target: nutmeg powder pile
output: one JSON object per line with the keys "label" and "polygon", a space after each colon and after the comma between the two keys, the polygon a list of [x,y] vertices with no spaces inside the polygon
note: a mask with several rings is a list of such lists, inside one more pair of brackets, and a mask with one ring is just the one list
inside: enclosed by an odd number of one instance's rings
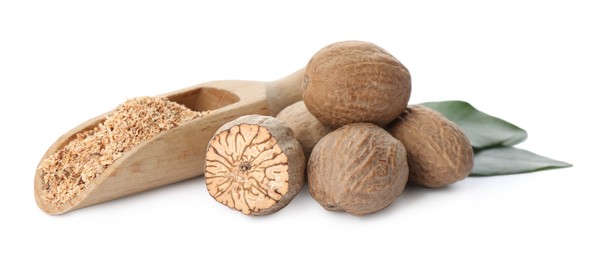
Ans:
{"label": "nutmeg powder pile", "polygon": [[96,178],[101,175],[103,171],[124,154],[143,142],[190,120],[208,114],[208,112],[199,112],[193,111],[180,104],[161,97],[139,97],[128,100],[119,106],[101,123],[93,129],[76,134],[76,138],[44,160],[39,169],[42,171],[43,185],[42,199],[51,204],[60,205],[72,199]]}

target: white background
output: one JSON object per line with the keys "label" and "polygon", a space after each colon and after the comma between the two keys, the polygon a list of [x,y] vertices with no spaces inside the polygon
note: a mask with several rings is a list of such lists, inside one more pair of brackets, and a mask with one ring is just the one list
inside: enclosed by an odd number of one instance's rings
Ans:
{"label": "white background", "polygon": [[[0,8],[1,165],[0,259],[35,259],[182,258],[239,257],[271,259],[350,258],[455,259],[605,259],[606,224],[605,113],[603,90],[607,87],[607,10],[600,1],[471,1],[374,1],[331,2],[299,1],[215,1],[211,3],[144,1],[98,1],[94,4],[81,1],[1,1]],[[452,99],[466,100],[484,111],[513,122],[527,130],[530,138],[518,147],[574,164],[573,168],[502,177],[470,178],[444,189],[434,190],[409,187],[392,206],[372,216],[358,217],[325,211],[303,190],[290,205],[274,215],[250,218],[217,203],[207,194],[203,179],[198,178],[60,216],[48,216],[36,207],[33,195],[33,173],[43,153],[59,136],[85,120],[109,110],[130,97],[161,94],[203,82],[222,79],[273,80],[303,67],[314,53],[327,44],[348,39],[371,41],[388,50],[410,69],[413,80],[412,103]]]}

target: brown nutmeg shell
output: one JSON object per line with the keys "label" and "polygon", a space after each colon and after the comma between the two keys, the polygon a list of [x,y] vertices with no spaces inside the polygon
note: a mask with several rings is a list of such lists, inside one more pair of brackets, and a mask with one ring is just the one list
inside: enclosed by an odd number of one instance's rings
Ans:
{"label": "brown nutmeg shell", "polygon": [[313,148],[320,139],[332,131],[332,129],[321,122],[308,111],[303,101],[299,101],[283,109],[276,117],[276,118],[285,122],[293,131],[297,140],[302,146],[306,158],[309,158]]}
{"label": "brown nutmeg shell", "polygon": [[383,49],[371,43],[358,41],[346,41],[332,44],[325,47],[316,53],[308,63],[304,73],[304,88],[303,99],[307,108],[320,121],[334,129],[350,123],[368,122],[383,126],[390,122],[406,109],[411,92],[411,80],[409,72],[397,59]]}
{"label": "brown nutmeg shell", "polygon": [[439,113],[429,108],[418,105],[410,105],[407,110],[387,127],[388,132],[397,139],[401,141],[407,150],[407,159],[409,166],[409,181],[418,185],[429,188],[436,188],[445,186],[466,178],[472,170],[474,157],[473,149],[468,139],[458,126]]}
{"label": "brown nutmeg shell", "polygon": [[321,139],[314,148],[308,162],[308,183],[311,196],[327,210],[338,211],[345,211],[354,215],[367,215],[378,211],[386,207],[399,197],[404,189],[407,180],[408,172],[405,147],[382,128],[370,123],[357,123],[344,126],[332,132]]}

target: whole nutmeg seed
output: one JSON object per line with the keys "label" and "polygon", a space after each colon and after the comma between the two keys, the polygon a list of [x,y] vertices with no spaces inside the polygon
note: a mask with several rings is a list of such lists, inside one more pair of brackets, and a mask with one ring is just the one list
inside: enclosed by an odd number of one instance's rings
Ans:
{"label": "whole nutmeg seed", "polygon": [[473,149],[468,139],[458,126],[437,112],[424,106],[412,105],[386,128],[394,137],[402,142],[407,150],[407,158],[410,173],[409,180],[418,185],[429,188],[436,188],[445,186],[466,178],[472,170],[474,157]]}
{"label": "whole nutmeg seed", "polygon": [[383,126],[390,122],[406,109],[411,93],[411,80],[409,72],[397,59],[383,49],[371,43],[358,41],[346,41],[332,44],[325,47],[316,53],[308,63],[304,73],[304,88],[303,99],[307,108],[320,121],[334,129],[347,124],[361,122],[368,122]]}
{"label": "whole nutmeg seed", "polygon": [[332,129],[321,122],[312,115],[305,106],[302,100],[283,109],[276,117],[276,118],[285,122],[293,131],[297,140],[302,146],[306,158],[310,158],[309,157],[313,148],[320,139],[332,131]]}
{"label": "whole nutmeg seed", "polygon": [[305,177],[305,160],[302,148],[296,140],[293,133],[284,122],[269,116],[250,115],[241,117],[222,126],[211,140],[207,148],[204,173],[208,191],[217,201],[229,207],[248,215],[265,215],[275,212],[288,204],[300,190],[303,185]]}
{"label": "whole nutmeg seed", "polygon": [[378,211],[386,207],[396,200],[403,191],[407,182],[408,172],[405,149],[402,144],[383,129],[373,124],[367,123],[355,123],[340,128],[323,137],[314,148],[308,162],[308,183],[311,196],[327,210],[336,211],[345,211],[354,215],[367,215]]}

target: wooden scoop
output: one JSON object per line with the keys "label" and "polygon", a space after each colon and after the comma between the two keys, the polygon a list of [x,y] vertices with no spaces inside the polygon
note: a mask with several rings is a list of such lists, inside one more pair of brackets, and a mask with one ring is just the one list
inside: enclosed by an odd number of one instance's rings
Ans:
{"label": "wooden scoop", "polygon": [[[182,104],[195,111],[212,111],[209,115],[194,119],[142,143],[122,156],[112,164],[73,199],[59,206],[47,203],[41,198],[43,182],[41,169],[36,170],[34,185],[35,196],[38,206],[48,214],[55,215],[126,196],[197,176],[202,175],[206,146],[218,128],[224,124],[240,116],[250,114],[275,115],[285,107],[302,99],[303,68],[287,77],[271,82],[239,81],[233,80],[208,82],[163,95],[172,101]],[[85,122],[60,137],[47,151],[40,162],[70,142],[78,133],[92,129],[105,120],[105,115],[101,115]]]}

